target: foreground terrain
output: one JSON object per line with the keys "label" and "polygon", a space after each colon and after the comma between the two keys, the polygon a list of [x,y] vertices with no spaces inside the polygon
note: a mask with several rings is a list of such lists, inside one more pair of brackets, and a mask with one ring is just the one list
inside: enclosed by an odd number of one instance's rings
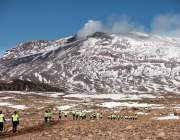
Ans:
{"label": "foreground terrain", "polygon": [[[144,95],[132,94],[127,95],[119,94],[101,94],[73,93],[69,94],[65,93],[44,92],[32,92],[2,91],[0,94],[0,108],[5,115],[7,123],[4,126],[4,130],[0,137],[0,139],[7,140],[54,140],[58,139],[67,140],[97,140],[101,139],[114,140],[154,140],[158,139],[179,140],[180,138],[179,131],[180,133],[180,110],[179,95],[171,94],[164,94],[159,95],[155,94],[142,94]],[[11,116],[14,110],[17,110],[20,117],[20,122],[17,133],[13,134],[11,129]],[[108,120],[106,117],[112,113],[123,115],[131,115],[138,114],[138,120],[126,120],[123,118],[119,120]],[[86,120],[72,120],[71,110],[79,110],[87,113],[87,117]],[[52,122],[44,123],[44,114],[45,110],[51,110],[53,113],[53,118]],[[91,120],[90,121],[89,114],[95,111],[103,114],[103,119]],[[67,119],[62,115],[62,120],[58,121],[58,114],[59,110],[69,112]]]}

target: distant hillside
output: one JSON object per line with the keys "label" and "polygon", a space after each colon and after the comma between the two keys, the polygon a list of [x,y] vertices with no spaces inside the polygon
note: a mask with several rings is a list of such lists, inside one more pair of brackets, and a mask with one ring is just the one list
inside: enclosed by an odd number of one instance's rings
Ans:
{"label": "distant hillside", "polygon": [[0,81],[0,91],[40,91],[55,92],[64,92],[64,90],[54,87],[51,86],[43,83],[32,82],[20,80],[19,79],[15,79],[11,81]]}

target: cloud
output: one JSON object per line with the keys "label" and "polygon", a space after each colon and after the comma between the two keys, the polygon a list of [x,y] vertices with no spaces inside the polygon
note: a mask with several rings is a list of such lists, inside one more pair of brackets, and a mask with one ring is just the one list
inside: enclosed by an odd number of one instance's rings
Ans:
{"label": "cloud", "polygon": [[126,15],[120,15],[122,16],[117,15],[113,15],[109,17],[108,20],[108,24],[109,28],[105,28],[104,30],[106,30],[110,33],[125,33],[133,31],[141,32],[145,32],[145,27],[142,25],[137,24],[134,20],[133,22],[130,17]]}
{"label": "cloud", "polygon": [[77,36],[80,39],[84,37],[85,37],[90,34],[98,31],[102,32],[111,33],[124,33],[134,31],[144,32],[145,28],[144,26],[136,24],[135,22],[131,21],[131,19],[126,15],[116,16],[118,15],[114,15],[110,17],[109,16],[107,23],[108,24],[104,24],[100,22],[102,21],[96,21],[90,20],[86,23],[82,29],[78,31]]}
{"label": "cloud", "polygon": [[113,15],[109,17],[106,24],[104,24],[100,21],[96,21],[90,20],[86,23],[82,29],[78,31],[77,36],[80,39],[85,37],[88,35],[98,31],[102,32],[111,33],[125,33],[134,31],[136,32],[140,32],[153,34],[162,36],[179,37],[180,37],[180,14],[166,13],[168,14],[159,14],[154,16],[150,24],[150,28],[148,29],[146,26],[138,24],[137,22],[133,21],[132,21],[130,17],[126,15],[120,15],[122,16],[117,15]]}
{"label": "cloud", "polygon": [[175,14],[169,13],[167,14],[161,14],[154,16],[153,20],[152,18],[151,27],[151,33],[154,34],[165,36],[178,37],[180,37],[180,14]]}
{"label": "cloud", "polygon": [[78,31],[77,36],[79,39],[80,39],[90,34],[98,31],[102,31],[102,26],[103,26],[101,22],[99,21],[97,21],[89,20],[84,26],[81,30]]}

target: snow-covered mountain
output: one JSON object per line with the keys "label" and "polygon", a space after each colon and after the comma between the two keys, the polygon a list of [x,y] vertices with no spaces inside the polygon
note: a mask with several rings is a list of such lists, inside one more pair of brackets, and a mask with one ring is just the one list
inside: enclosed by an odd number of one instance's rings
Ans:
{"label": "snow-covered mountain", "polygon": [[78,41],[75,36],[53,41],[30,41],[19,45],[6,52],[0,61],[0,75],[1,79],[6,79],[17,78],[30,81],[38,81],[62,88],[72,91],[105,92],[106,93],[113,92],[117,93],[148,92],[160,92],[165,93],[169,92],[180,93],[180,38],[164,37],[141,33],[135,32],[124,34],[108,34],[100,32],[96,32]]}

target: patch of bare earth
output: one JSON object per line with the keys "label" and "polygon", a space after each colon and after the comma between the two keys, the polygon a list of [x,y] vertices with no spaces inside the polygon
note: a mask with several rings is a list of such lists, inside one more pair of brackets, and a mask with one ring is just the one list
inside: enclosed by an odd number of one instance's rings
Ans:
{"label": "patch of bare earth", "polygon": [[[0,110],[2,110],[5,115],[7,122],[4,126],[3,132],[0,136],[0,140],[60,140],[126,140],[180,140],[180,119],[155,120],[151,118],[158,117],[167,116],[170,114],[180,115],[180,109],[179,111],[180,103],[180,99],[178,95],[173,95],[169,94],[161,98],[148,99],[123,101],[114,101],[117,102],[133,102],[153,104],[160,105],[164,108],[152,108],[149,111],[148,108],[136,107],[117,107],[111,108],[96,106],[99,104],[105,102],[110,102],[114,100],[108,99],[99,99],[101,100],[94,99],[88,100],[84,103],[84,99],[72,98],[64,99],[63,96],[58,96],[57,98],[47,97],[49,96],[34,95],[30,94],[26,95],[8,93],[6,94],[0,94],[1,98],[0,99],[1,102],[7,102],[12,104],[17,105],[21,104],[26,105],[27,109],[16,109],[6,106],[0,106]],[[94,120],[90,120],[89,115],[88,111],[86,120],[72,120],[72,116],[69,112],[67,120],[63,115],[62,120],[58,121],[58,114],[59,110],[55,107],[70,105],[77,105],[73,107],[66,110],[70,112],[77,109],[80,110],[84,110],[94,112],[103,112],[103,119]],[[119,120],[108,120],[107,116],[113,113],[119,114],[123,116],[126,115],[132,115],[139,112],[142,113],[138,115],[138,120],[125,120],[124,118]],[[12,131],[11,116],[14,110],[17,110],[20,117],[20,122],[17,133],[13,134]],[[44,122],[44,111],[51,109],[53,114],[53,121],[46,124]],[[14,97],[7,99],[3,99],[3,97]]]}
{"label": "patch of bare earth", "polygon": [[[128,140],[133,139],[137,140],[144,139],[168,139],[179,140],[180,138],[179,134],[180,130],[179,126],[180,122],[179,120],[165,120],[161,121],[155,120],[108,120],[104,118],[99,120],[79,120],[75,121],[71,120],[65,120],[49,122],[48,124],[43,124],[43,122],[37,120],[33,121],[21,121],[18,132],[16,134],[12,134],[12,132],[7,131],[4,135],[0,136],[0,139],[9,140],[48,140],[46,139],[53,140],[59,139],[68,140],[100,140]],[[34,126],[32,128],[32,122]]]}

